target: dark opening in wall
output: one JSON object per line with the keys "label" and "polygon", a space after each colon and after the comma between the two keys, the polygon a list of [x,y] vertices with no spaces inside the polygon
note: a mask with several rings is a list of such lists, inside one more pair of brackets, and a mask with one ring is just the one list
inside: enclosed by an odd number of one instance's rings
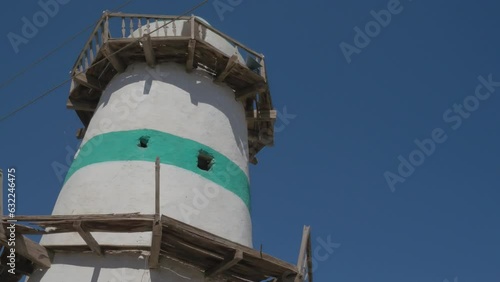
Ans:
{"label": "dark opening in wall", "polygon": [[200,150],[198,156],[198,168],[203,169],[201,170],[209,171],[211,168],[213,164],[213,160],[214,160],[213,156],[202,150]]}
{"label": "dark opening in wall", "polygon": [[139,140],[138,147],[145,148],[149,147],[148,146],[148,144],[150,137],[148,136],[143,136],[139,138]]}

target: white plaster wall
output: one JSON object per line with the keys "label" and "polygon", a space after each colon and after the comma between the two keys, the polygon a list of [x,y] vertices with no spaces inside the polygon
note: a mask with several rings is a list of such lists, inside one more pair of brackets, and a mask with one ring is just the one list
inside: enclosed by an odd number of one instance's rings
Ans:
{"label": "white plaster wall", "polygon": [[28,280],[31,282],[150,282],[199,282],[206,281],[203,276],[202,272],[187,265],[171,260],[163,258],[160,261],[161,265],[160,269],[150,270],[147,265],[148,255],[135,254],[109,255],[101,257],[91,254],[73,254],[57,253],[54,257],[53,264],[51,268],[45,271],[37,270],[33,274]]}
{"label": "white plaster wall", "polygon": [[[139,129],[153,129],[196,141],[210,147],[224,155],[236,164],[248,177],[248,152],[247,129],[244,107],[235,100],[233,91],[226,86],[213,83],[212,78],[203,71],[187,73],[184,67],[176,64],[163,64],[154,69],[149,68],[145,63],[132,65],[123,73],[116,76],[104,92],[82,143],[85,144],[94,137],[105,133]],[[63,186],[52,214],[90,214],[133,213],[154,214],[154,163],[150,162],[133,161],[121,162],[116,161],[89,165],[78,170]],[[243,201],[232,192],[195,173],[169,165],[162,165],[161,196],[161,213],[243,245],[252,246],[251,220],[249,210]],[[100,244],[150,244],[150,235],[146,233],[121,235],[101,233],[96,235]],[[61,234],[42,237],[42,245],[52,245],[82,243],[81,239],[75,234]],[[216,196],[208,197],[206,187],[215,188],[218,192]]]}
{"label": "white plaster wall", "polygon": [[235,163],[248,175],[248,135],[245,113],[243,105],[235,100],[234,91],[223,84],[215,84],[212,77],[204,71],[198,70],[188,74],[182,65],[171,63],[158,65],[155,69],[150,68],[144,63],[130,65],[125,72],[116,76],[110,83],[102,95],[100,102],[83,140],[83,144],[96,135],[120,130],[151,129],[165,132],[202,143],[221,153]]}
{"label": "white plaster wall", "polygon": [[[128,213],[139,212],[143,214],[154,214],[154,163],[142,161],[132,161],[130,162],[112,162],[98,163],[81,168],[67,182],[61,192],[54,209],[53,214],[95,214]],[[193,172],[173,166],[161,164],[160,197],[161,213],[235,242],[248,246],[252,245],[252,229],[250,213],[244,202],[235,194]],[[122,234],[110,233],[93,233],[99,244],[106,245],[126,244],[151,246],[151,232]],[[77,233],[67,234],[44,235],[41,242],[44,245],[85,244]]]}

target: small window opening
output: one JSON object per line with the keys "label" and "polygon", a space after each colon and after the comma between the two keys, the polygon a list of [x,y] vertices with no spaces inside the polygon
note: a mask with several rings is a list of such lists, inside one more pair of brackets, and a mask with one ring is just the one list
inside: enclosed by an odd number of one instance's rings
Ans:
{"label": "small window opening", "polygon": [[148,146],[148,144],[150,137],[148,136],[143,136],[139,138],[139,142],[138,147],[145,148],[149,147]]}
{"label": "small window opening", "polygon": [[213,164],[213,160],[214,160],[213,156],[202,150],[200,150],[198,157],[198,168],[203,169],[201,170],[209,171],[211,168]]}

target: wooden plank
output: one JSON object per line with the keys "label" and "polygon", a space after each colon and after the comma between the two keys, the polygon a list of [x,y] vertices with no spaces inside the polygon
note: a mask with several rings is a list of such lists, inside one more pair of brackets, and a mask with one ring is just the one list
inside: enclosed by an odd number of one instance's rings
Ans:
{"label": "wooden plank", "polygon": [[261,83],[259,83],[255,85],[241,90],[236,91],[236,99],[240,101],[244,101],[244,100],[253,96],[260,92],[261,92],[265,91],[266,87],[266,85]]}
{"label": "wooden plank", "polygon": [[313,282],[313,270],[312,251],[312,247],[311,240],[310,227],[309,230],[309,236],[307,244],[307,252],[306,250],[307,256],[308,275],[308,280],[309,282]]}
{"label": "wooden plank", "polygon": [[228,61],[224,70],[224,71],[219,74],[215,80],[215,82],[223,82],[229,74],[233,68],[237,65],[238,61],[238,57],[237,55],[233,55]]}
{"label": "wooden plank", "polygon": [[205,277],[213,277],[228,270],[240,262],[243,258],[243,252],[240,250],[235,250],[234,255],[230,257],[228,257],[218,265],[215,266],[205,271]]}
{"label": "wooden plank", "polygon": [[262,58],[263,58],[263,55],[258,53],[247,47],[238,41],[227,35],[214,28],[206,23],[201,21],[197,19],[197,22],[201,25],[219,35],[235,45],[243,49],[249,53],[257,57]]}
{"label": "wooden plank", "polygon": [[78,111],[82,111],[93,112],[96,110],[98,103],[96,103],[80,100],[72,99],[68,99],[67,102],[66,106],[68,109],[72,109]]}
{"label": "wooden plank", "polygon": [[[46,248],[25,237],[21,233],[16,233],[16,253],[21,256],[22,256],[31,261],[35,264],[42,268],[50,268],[51,264],[49,254]],[[7,242],[2,242],[3,244]]]}
{"label": "wooden plank", "polygon": [[83,139],[85,135],[87,128],[83,127],[85,128],[81,128],[77,130],[76,134],[76,138],[79,140]]}
{"label": "wooden plank", "polygon": [[215,248],[222,250],[240,250],[244,253],[245,263],[259,267],[255,270],[258,272],[269,272],[268,275],[280,275],[286,271],[290,271],[292,273],[298,273],[297,267],[293,265],[273,257],[269,255],[239,244],[233,242],[197,228],[181,222],[166,216],[162,216],[162,222],[165,228],[169,230],[169,236],[164,237],[165,243],[172,240],[177,236],[181,236],[185,240],[189,240],[194,243],[196,242],[203,245],[206,249]]}
{"label": "wooden plank", "polygon": [[196,17],[194,16],[192,16],[190,20],[191,36],[191,40],[194,40],[195,38],[195,33]]}
{"label": "wooden plank", "polygon": [[303,233],[300,250],[297,265],[298,271],[299,269],[299,274],[295,280],[295,282],[301,282],[305,276],[304,269],[304,264],[306,260],[306,256],[309,254],[307,252],[308,242],[310,242],[310,227],[308,226],[304,226]]}
{"label": "wooden plank", "polygon": [[144,53],[148,66],[153,67],[156,65],[156,56],[153,47],[151,37],[149,34],[146,34],[141,40]]}
{"label": "wooden plank", "polygon": [[191,16],[181,16],[169,15],[149,14],[140,14],[128,13],[116,12],[112,12],[107,14],[111,17],[116,17],[123,18],[121,17],[128,18],[148,18],[153,19],[174,20],[187,20],[191,19]]}
{"label": "wooden plank", "polygon": [[260,74],[267,83],[268,78],[267,80],[267,72],[265,62],[265,60],[263,56],[260,62],[261,66],[262,66],[260,72]]}
{"label": "wooden plank", "polygon": [[161,167],[160,163],[160,159],[161,158],[157,157],[155,163],[155,220],[157,220],[157,218],[160,214],[160,167]]}
{"label": "wooden plank", "polygon": [[103,254],[101,248],[98,243],[95,239],[91,234],[91,233],[86,231],[82,225],[82,221],[76,221],[72,224],[75,229],[93,252],[100,256],[104,255]]}
{"label": "wooden plank", "polygon": [[102,91],[103,89],[100,82],[98,78],[88,74],[84,73],[78,73],[73,76],[73,80],[77,83],[78,83],[87,87],[98,91]]}
{"label": "wooden plank", "polygon": [[[77,215],[60,215],[38,216],[18,216],[16,215],[15,219],[19,222],[29,222],[36,223],[42,221],[46,222],[53,221],[59,221],[63,220],[68,221],[74,221],[78,220],[85,221],[90,221],[94,220],[99,221],[112,221],[131,220],[135,220],[154,219],[154,215],[149,214],[129,213],[127,214],[99,214]],[[4,220],[8,220],[9,218],[5,216],[1,218]]]}
{"label": "wooden plank", "polygon": [[121,73],[125,71],[127,67],[127,66],[118,56],[118,55],[110,48],[109,43],[104,45],[101,49],[104,55],[112,65],[115,70],[119,73]]}
{"label": "wooden plank", "polygon": [[161,164],[160,159],[161,158],[157,157],[155,163],[155,216],[152,228],[152,242],[149,260],[149,267],[153,269],[159,267],[159,260],[161,247],[162,237],[162,225],[160,211],[160,170]]}
{"label": "wooden plank", "polygon": [[158,214],[155,218],[153,226],[152,238],[151,253],[149,259],[149,268],[154,269],[154,268],[158,268],[159,264],[160,252],[161,248],[162,236],[162,227],[161,218]]}
{"label": "wooden plank", "polygon": [[188,48],[188,57],[186,63],[186,69],[189,73],[190,72],[194,69],[194,61],[196,46],[196,40],[192,39],[189,41]]}
{"label": "wooden plank", "polygon": [[252,111],[248,111],[246,112],[246,116],[247,120],[258,121],[265,121],[272,120],[277,118],[277,111],[275,110],[262,110],[260,111],[254,110]]}

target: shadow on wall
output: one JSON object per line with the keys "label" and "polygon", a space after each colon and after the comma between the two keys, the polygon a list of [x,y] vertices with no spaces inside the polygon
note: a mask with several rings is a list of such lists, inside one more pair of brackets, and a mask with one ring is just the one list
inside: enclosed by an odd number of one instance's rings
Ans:
{"label": "shadow on wall", "polygon": [[[231,91],[229,87],[225,86],[226,91],[213,91],[221,85],[214,84],[212,76],[204,71],[200,70],[195,70],[191,74],[187,74],[183,65],[173,63],[169,63],[158,65],[155,69],[147,67],[145,72],[129,74],[138,71],[131,70],[131,67],[136,67],[141,68],[146,66],[145,62],[130,66],[125,73],[130,75],[124,76],[118,81],[109,84],[99,103],[98,108],[104,108],[108,106],[110,97],[109,93],[113,93],[128,85],[145,81],[143,93],[134,93],[131,95],[149,95],[154,81],[158,81],[172,85],[186,92],[190,97],[192,104],[196,106],[203,104],[209,105],[215,108],[225,115],[230,124],[234,139],[239,149],[241,155],[248,159],[247,126],[241,126],[246,124],[245,117],[244,108],[242,104],[234,99],[227,99],[226,95]],[[165,66],[171,70],[173,65],[176,69],[172,71],[165,71]],[[207,133],[210,133],[210,124],[206,124]],[[239,107],[241,111],[235,109],[235,107]],[[217,95],[209,95],[212,93],[217,93]],[[194,75],[198,79],[192,79]],[[137,99],[140,100],[145,99],[142,97]],[[167,95],[169,93],[161,93]],[[131,113],[133,109],[129,109]]]}

